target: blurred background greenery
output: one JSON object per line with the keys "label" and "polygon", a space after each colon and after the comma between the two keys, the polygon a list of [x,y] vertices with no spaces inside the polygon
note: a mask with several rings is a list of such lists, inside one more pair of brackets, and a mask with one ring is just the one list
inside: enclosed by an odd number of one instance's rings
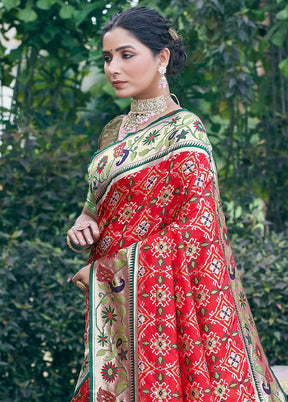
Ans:
{"label": "blurred background greenery", "polygon": [[127,100],[116,99],[103,74],[100,39],[101,27],[116,11],[137,4],[157,9],[171,20],[184,39],[188,54],[188,62],[183,74],[170,80],[171,89],[178,97],[182,105],[200,116],[208,129],[217,162],[222,198],[233,249],[264,348],[271,364],[288,364],[287,348],[288,336],[288,268],[287,264],[288,180],[288,6],[286,0],[240,0],[236,1],[216,0],[141,0],[137,1],[113,0],[1,0],[0,5],[0,104],[0,126],[3,132],[0,138],[0,238],[1,242],[0,289],[0,372],[1,378],[0,393],[2,401],[65,401],[70,399],[82,360],[85,304],[81,293],[68,280],[85,262],[85,257],[73,254],[66,245],[66,232],[82,208],[87,189],[87,165],[97,146],[97,139],[104,125],[114,116],[127,111]]}

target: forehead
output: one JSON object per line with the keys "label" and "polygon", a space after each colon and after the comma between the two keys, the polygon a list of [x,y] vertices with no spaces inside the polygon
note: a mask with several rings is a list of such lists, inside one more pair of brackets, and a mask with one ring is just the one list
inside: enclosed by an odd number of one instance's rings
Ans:
{"label": "forehead", "polygon": [[137,49],[146,48],[146,46],[136,39],[135,36],[128,31],[122,28],[118,27],[116,27],[105,34],[103,38],[103,50],[105,51],[109,51],[128,45],[132,46]]}

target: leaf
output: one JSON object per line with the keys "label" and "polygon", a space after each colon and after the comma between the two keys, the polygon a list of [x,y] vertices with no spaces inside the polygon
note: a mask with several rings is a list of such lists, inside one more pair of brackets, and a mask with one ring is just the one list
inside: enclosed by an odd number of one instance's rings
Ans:
{"label": "leaf", "polygon": [[62,19],[70,19],[72,17],[75,10],[75,8],[73,6],[66,4],[61,7],[60,12],[59,14]]}
{"label": "leaf", "polygon": [[272,39],[272,43],[277,46],[280,47],[282,47],[285,40],[287,36],[288,28],[288,24],[283,24],[277,32],[273,35]]}
{"label": "leaf", "polygon": [[288,78],[288,58],[287,58],[283,60],[282,60],[279,65],[279,68],[283,75]]}
{"label": "leaf", "polygon": [[139,156],[145,156],[150,150],[151,149],[146,149],[144,150],[140,152],[139,151]]}
{"label": "leaf", "polygon": [[56,2],[56,0],[39,0],[36,2],[36,6],[40,9],[45,10],[50,10],[50,9]]}
{"label": "leaf", "polygon": [[35,21],[38,17],[37,13],[33,10],[30,8],[27,8],[20,10],[18,14],[19,19],[27,23]]}
{"label": "leaf", "polygon": [[120,381],[116,387],[116,392],[119,391],[121,391],[128,387],[128,383],[127,382],[121,381],[121,383]]}
{"label": "leaf", "polygon": [[18,7],[20,5],[21,1],[22,0],[2,0],[4,7],[9,11],[14,8]]}
{"label": "leaf", "polygon": [[109,351],[105,349],[102,349],[98,350],[98,351],[96,355],[97,356],[103,356],[104,355]]}
{"label": "leaf", "polygon": [[280,20],[288,20],[288,4],[285,8],[276,14],[276,18]]}

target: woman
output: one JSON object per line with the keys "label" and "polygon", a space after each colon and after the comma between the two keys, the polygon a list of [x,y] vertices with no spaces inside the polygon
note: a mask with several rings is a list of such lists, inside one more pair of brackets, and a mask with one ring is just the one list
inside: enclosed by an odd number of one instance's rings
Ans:
{"label": "woman", "polygon": [[237,271],[227,237],[223,213],[220,204],[216,172],[211,147],[203,125],[197,116],[179,106],[171,97],[165,74],[174,74],[181,70],[186,60],[182,42],[170,25],[154,10],[136,7],[115,15],[104,28],[102,38],[105,75],[120,98],[132,97],[131,110],[127,116],[118,116],[106,126],[102,135],[100,150],[94,154],[89,169],[89,190],[85,207],[68,234],[68,242],[85,248],[93,245],[88,264],[75,275],[73,282],[86,292],[89,309],[85,335],[85,360],[72,401],[182,401],[186,400],[213,401],[284,401],[285,397],[266,361]]}

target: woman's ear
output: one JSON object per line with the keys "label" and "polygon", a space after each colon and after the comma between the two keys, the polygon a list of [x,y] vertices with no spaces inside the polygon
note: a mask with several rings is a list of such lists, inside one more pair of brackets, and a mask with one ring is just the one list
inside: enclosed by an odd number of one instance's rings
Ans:
{"label": "woman's ear", "polygon": [[170,50],[168,48],[164,48],[160,51],[159,56],[160,64],[165,66],[166,67],[168,66],[170,57]]}

